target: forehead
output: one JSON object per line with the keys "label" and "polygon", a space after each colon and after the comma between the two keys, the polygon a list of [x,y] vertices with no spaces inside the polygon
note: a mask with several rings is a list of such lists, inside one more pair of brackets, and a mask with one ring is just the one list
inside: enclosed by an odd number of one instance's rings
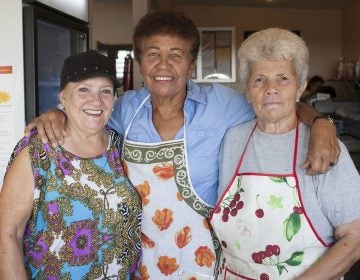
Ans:
{"label": "forehead", "polygon": [[146,37],[143,39],[142,46],[143,50],[147,50],[152,48],[163,49],[176,49],[181,50],[185,52],[189,52],[190,51],[191,43],[186,40],[177,36],[163,35],[154,35],[152,36]]}
{"label": "forehead", "polygon": [[288,60],[263,60],[261,61],[252,63],[250,68],[251,70],[251,74],[279,74],[281,73],[294,74],[294,70],[292,62]]}
{"label": "forehead", "polygon": [[71,89],[82,85],[85,86],[113,86],[113,83],[111,79],[107,77],[97,76],[96,77],[92,77],[85,79],[84,79],[77,81],[72,81],[67,83],[64,88],[65,90],[67,89]]}

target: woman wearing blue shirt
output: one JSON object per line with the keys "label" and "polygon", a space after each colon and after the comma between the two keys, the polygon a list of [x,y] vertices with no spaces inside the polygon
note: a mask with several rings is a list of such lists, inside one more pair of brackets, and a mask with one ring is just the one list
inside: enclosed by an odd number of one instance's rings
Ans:
{"label": "woman wearing blue shirt", "polygon": [[[142,256],[136,272],[135,279],[189,279],[194,276],[198,279],[213,279],[216,260],[215,248],[207,219],[217,199],[218,173],[218,158],[220,143],[226,130],[234,125],[245,122],[253,118],[254,114],[244,97],[232,89],[217,84],[202,88],[190,81],[195,65],[199,44],[198,30],[192,21],[183,14],[170,11],[155,11],[144,16],[136,27],[133,39],[135,56],[140,65],[140,70],[144,80],[144,87],[136,91],[127,92],[116,104],[109,124],[124,135],[123,158],[124,166],[128,176],[142,198],[143,210],[142,233]],[[317,121],[312,130],[323,136],[320,142],[316,142],[305,168],[311,166],[310,172],[324,172],[328,169],[329,161],[336,161],[339,152],[334,127],[325,121]],[[55,126],[61,127],[62,113],[53,112],[39,118],[36,123],[40,125],[51,126],[48,122],[56,122]],[[61,139],[61,130],[57,129],[47,131],[51,143],[57,143],[56,136]],[[315,117],[313,113],[304,121],[308,123]]]}

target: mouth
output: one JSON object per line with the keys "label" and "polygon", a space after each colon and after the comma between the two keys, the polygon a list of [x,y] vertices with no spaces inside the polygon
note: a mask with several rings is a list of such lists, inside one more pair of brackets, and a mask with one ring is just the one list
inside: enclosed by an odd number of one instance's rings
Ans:
{"label": "mouth", "polygon": [[155,81],[170,81],[174,80],[174,78],[169,76],[156,76],[154,77]]}
{"label": "mouth", "polygon": [[96,110],[86,109],[81,110],[86,114],[92,116],[96,116],[94,117],[99,116],[103,113],[103,110]]}
{"label": "mouth", "polygon": [[263,105],[266,106],[277,106],[282,104],[282,102],[278,101],[267,101],[269,102],[264,102]]}

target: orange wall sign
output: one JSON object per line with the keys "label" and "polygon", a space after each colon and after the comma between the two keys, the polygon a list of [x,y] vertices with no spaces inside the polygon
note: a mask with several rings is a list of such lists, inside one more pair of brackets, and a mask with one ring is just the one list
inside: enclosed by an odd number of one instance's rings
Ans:
{"label": "orange wall sign", "polygon": [[11,74],[12,72],[12,66],[0,66],[0,74]]}

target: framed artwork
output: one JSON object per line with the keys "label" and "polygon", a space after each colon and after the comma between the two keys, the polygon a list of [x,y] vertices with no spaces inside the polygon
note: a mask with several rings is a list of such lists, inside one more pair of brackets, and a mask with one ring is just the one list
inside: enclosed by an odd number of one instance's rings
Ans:
{"label": "framed artwork", "polygon": [[214,82],[227,83],[236,81],[236,74],[235,37],[235,27],[199,27],[200,37],[200,48],[197,60],[196,68],[194,72],[193,79],[196,82]]}

